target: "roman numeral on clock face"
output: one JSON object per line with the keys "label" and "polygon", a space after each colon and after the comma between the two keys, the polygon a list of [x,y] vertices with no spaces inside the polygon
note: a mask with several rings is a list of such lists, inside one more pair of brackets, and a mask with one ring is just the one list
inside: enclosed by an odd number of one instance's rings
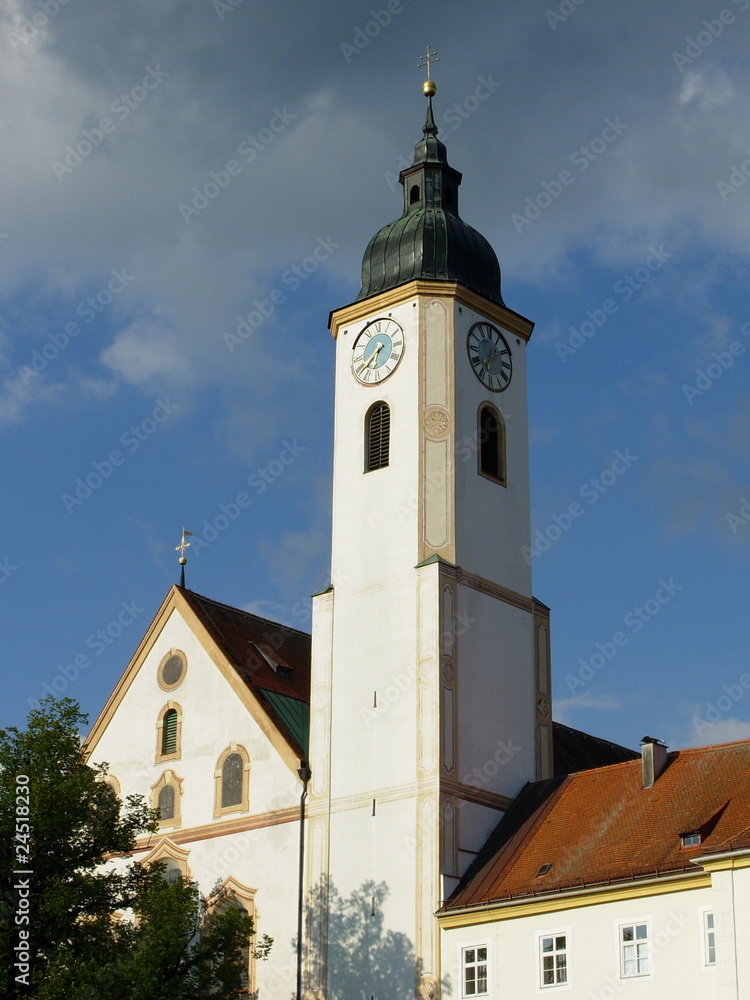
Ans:
{"label": "roman numeral on clock face", "polygon": [[403,330],[397,322],[390,317],[381,317],[370,322],[364,326],[356,338],[352,349],[351,366],[354,377],[362,384],[374,385],[390,377],[398,366],[404,353],[405,340]]}

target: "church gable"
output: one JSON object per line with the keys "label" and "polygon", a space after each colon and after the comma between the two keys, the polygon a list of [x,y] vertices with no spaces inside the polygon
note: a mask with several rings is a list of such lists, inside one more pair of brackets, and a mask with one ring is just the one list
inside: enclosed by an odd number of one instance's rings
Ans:
{"label": "church gable", "polygon": [[92,762],[106,761],[122,797],[139,792],[161,811],[160,831],[167,833],[256,816],[294,807],[297,795],[296,769],[306,753],[309,650],[305,659],[305,635],[173,587],[85,743]]}

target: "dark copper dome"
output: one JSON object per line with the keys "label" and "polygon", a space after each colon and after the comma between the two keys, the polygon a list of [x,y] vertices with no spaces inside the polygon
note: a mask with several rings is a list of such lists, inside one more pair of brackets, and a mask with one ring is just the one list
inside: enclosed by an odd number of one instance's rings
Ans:
{"label": "dark copper dome", "polygon": [[447,163],[445,146],[437,137],[430,98],[422,139],[416,145],[413,165],[401,172],[400,181],[404,189],[404,211],[401,218],[383,227],[371,240],[364,254],[362,266],[362,287],[357,299],[363,299],[415,279],[457,282],[502,305],[500,268],[495,252],[485,238],[461,219],[458,213],[458,189],[462,176]]}

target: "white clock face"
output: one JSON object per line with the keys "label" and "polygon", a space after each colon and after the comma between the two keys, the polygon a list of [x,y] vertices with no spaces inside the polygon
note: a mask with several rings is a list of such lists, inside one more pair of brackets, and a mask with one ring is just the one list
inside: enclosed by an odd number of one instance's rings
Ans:
{"label": "white clock face", "polygon": [[467,339],[467,347],[470,363],[475,374],[482,384],[491,391],[500,392],[508,387],[512,374],[512,361],[509,347],[501,331],[488,322],[480,322],[473,325],[469,331]]}
{"label": "white clock face", "polygon": [[404,351],[404,334],[400,324],[388,317],[371,320],[356,338],[352,352],[352,373],[363,384],[377,385],[383,382],[398,366]]}

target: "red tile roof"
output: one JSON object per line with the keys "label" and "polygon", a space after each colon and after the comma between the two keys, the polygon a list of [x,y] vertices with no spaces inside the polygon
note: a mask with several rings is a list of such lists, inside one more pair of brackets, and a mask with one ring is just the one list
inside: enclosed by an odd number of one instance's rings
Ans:
{"label": "red tile roof", "polygon": [[[450,909],[512,898],[641,877],[696,870],[690,859],[750,846],[750,740],[669,753],[666,767],[649,790],[642,787],[641,761],[620,763],[527,785],[482,850],[445,907]],[[701,845],[683,849],[680,834],[701,831]],[[546,874],[538,875],[541,866],[552,865]]]}
{"label": "red tile roof", "polygon": [[[310,696],[311,635],[215,601],[181,587],[181,593],[228,660],[245,685],[256,693],[267,692],[292,698],[309,706]],[[307,757],[306,730],[302,724],[292,728],[289,713],[277,711],[278,699],[260,696],[264,709],[299,758]],[[274,670],[274,662],[282,670]]]}

